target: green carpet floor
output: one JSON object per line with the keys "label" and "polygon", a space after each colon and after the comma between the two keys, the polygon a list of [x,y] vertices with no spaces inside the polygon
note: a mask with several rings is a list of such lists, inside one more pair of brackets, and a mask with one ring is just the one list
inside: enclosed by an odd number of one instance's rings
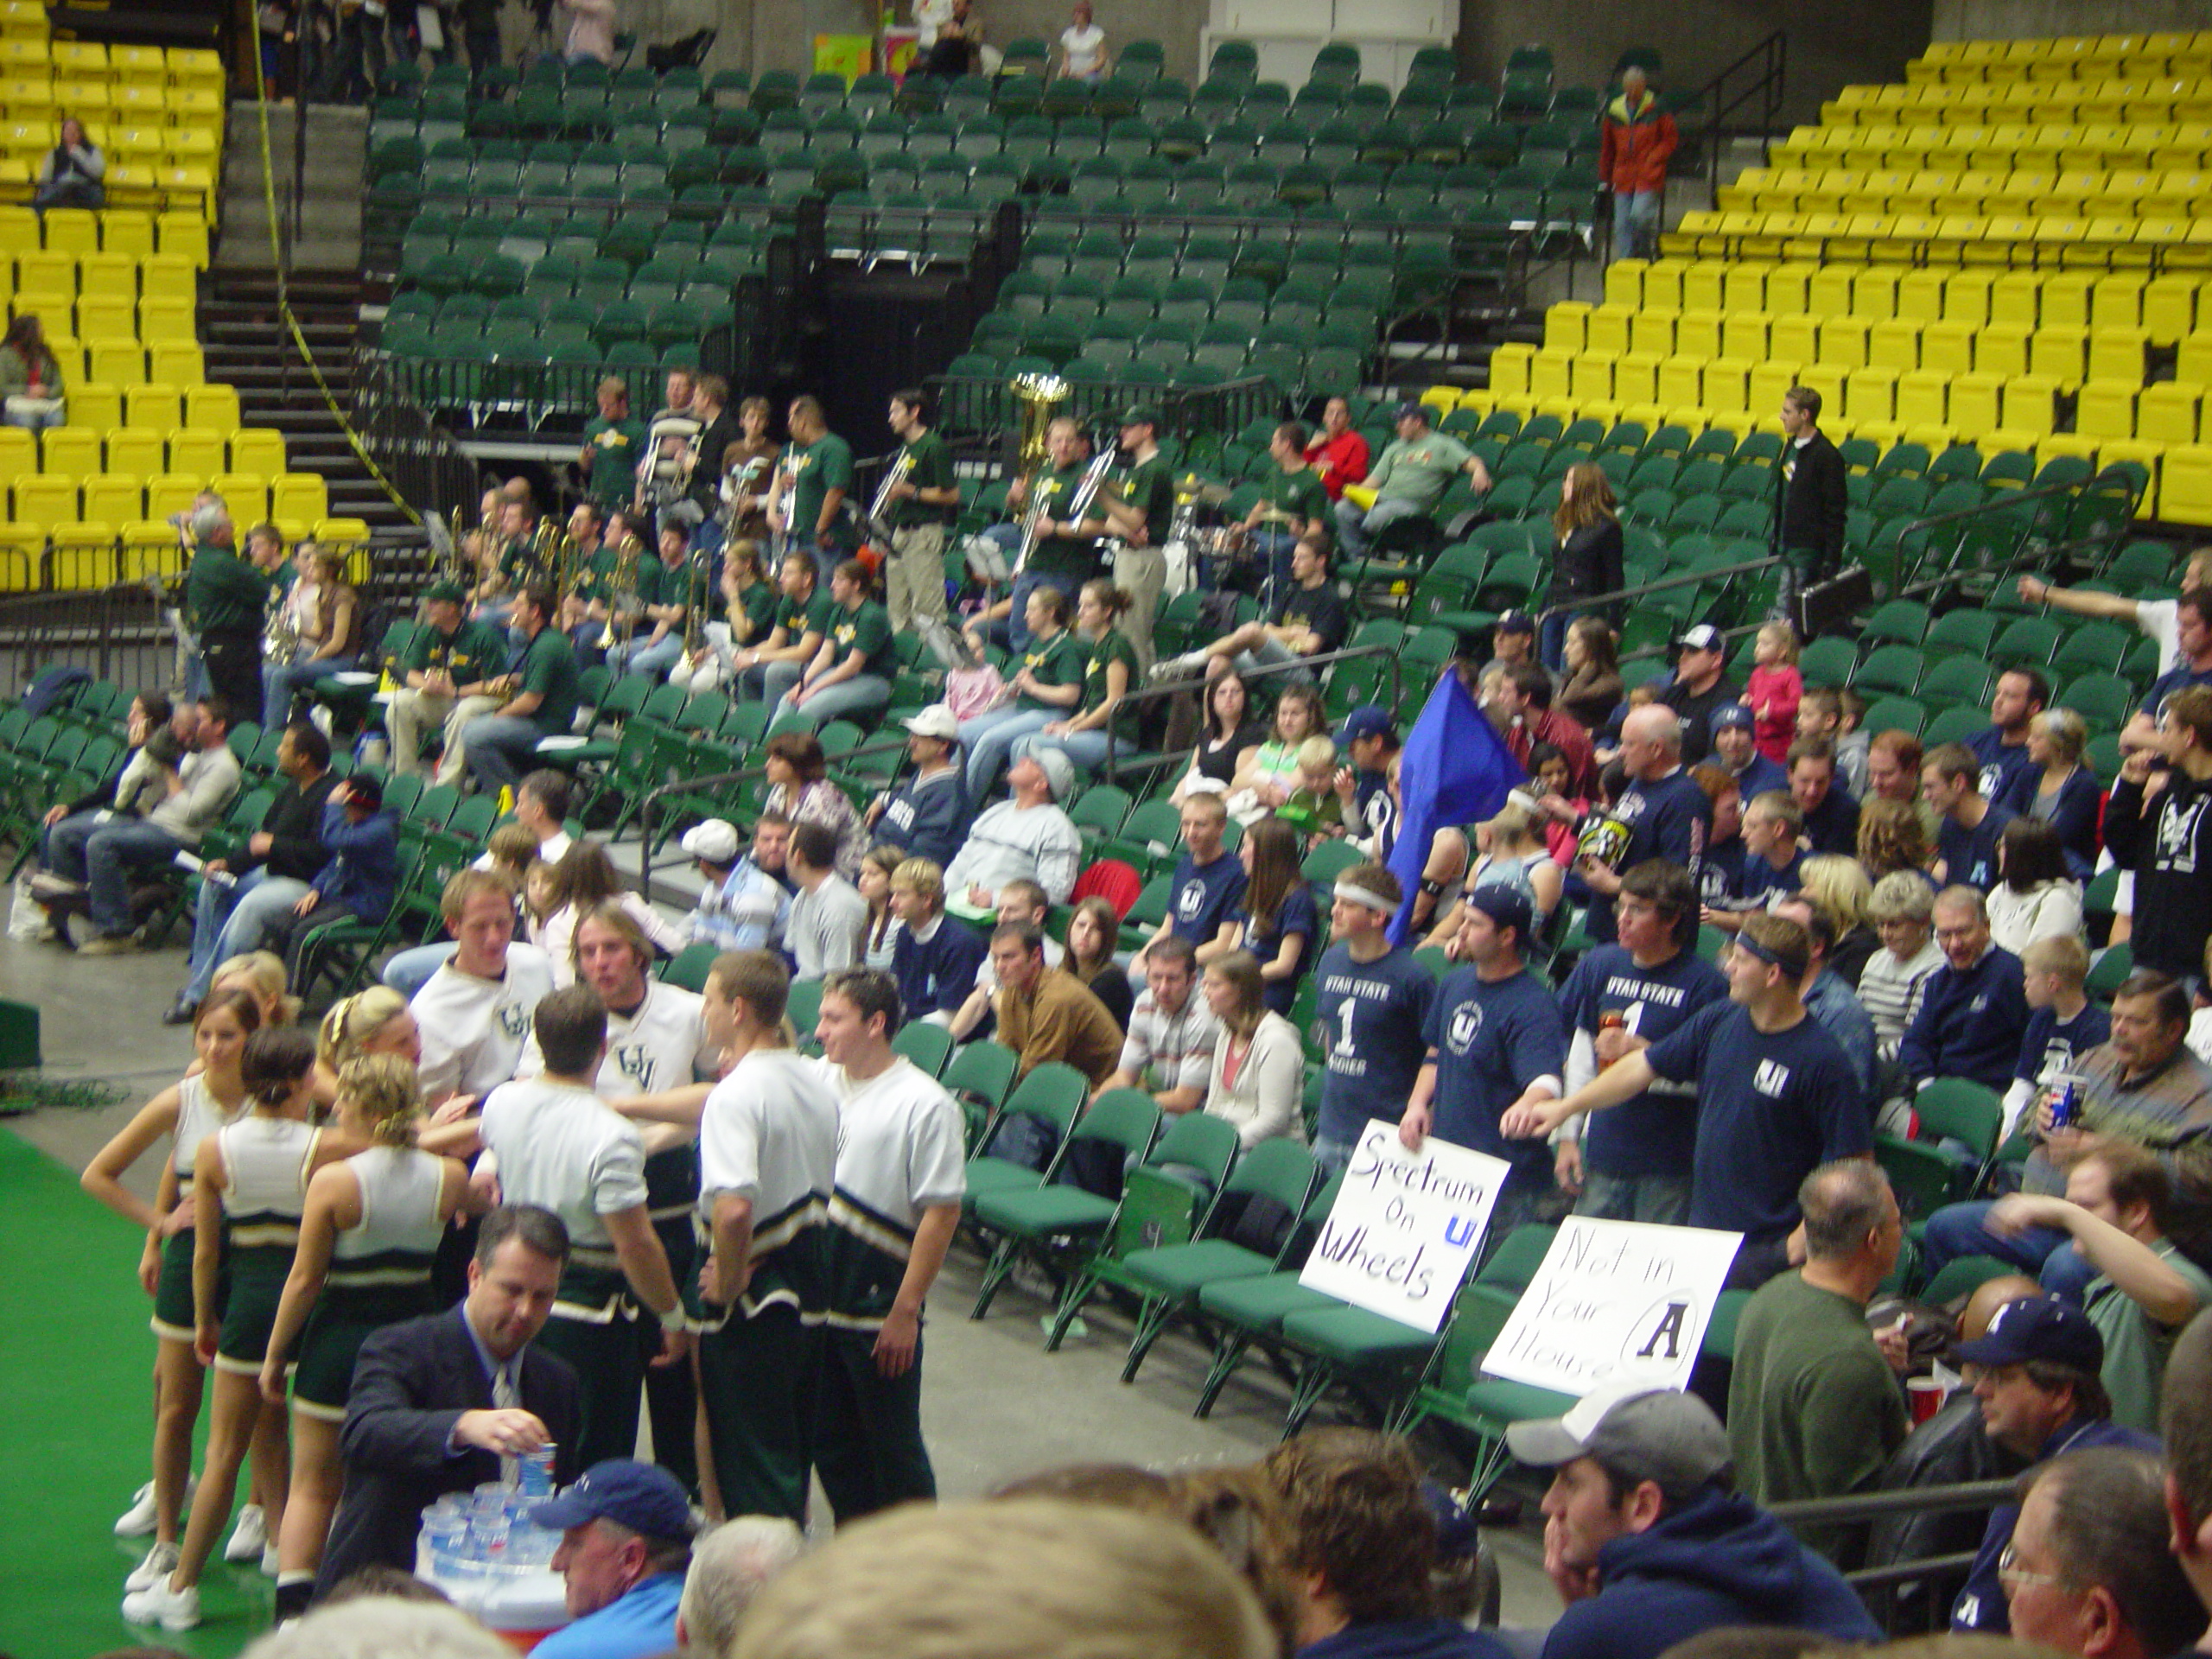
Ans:
{"label": "green carpet floor", "polygon": [[143,1554],[143,1543],[113,1538],[111,1525],[149,1473],[153,1338],[146,1325],[151,1307],[134,1276],[143,1235],[85,1196],[67,1170],[0,1128],[0,1283],[8,1287],[4,1324],[0,1324],[0,1499],[10,1521],[8,1547],[0,1550],[0,1652],[13,1659],[86,1659],[112,1649],[149,1643],[173,1647],[200,1659],[228,1659],[268,1626],[271,1583],[255,1570],[212,1561],[201,1585],[204,1624],[183,1635],[130,1626],[119,1616],[123,1578]]}

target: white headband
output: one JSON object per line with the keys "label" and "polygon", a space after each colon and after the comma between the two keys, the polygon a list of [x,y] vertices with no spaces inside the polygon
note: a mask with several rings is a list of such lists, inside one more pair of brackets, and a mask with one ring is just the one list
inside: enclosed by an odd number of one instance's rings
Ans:
{"label": "white headband", "polygon": [[1333,890],[1335,897],[1358,904],[1385,915],[1395,915],[1399,906],[1397,903],[1388,899],[1369,888],[1359,886],[1347,879],[1339,879],[1335,884]]}

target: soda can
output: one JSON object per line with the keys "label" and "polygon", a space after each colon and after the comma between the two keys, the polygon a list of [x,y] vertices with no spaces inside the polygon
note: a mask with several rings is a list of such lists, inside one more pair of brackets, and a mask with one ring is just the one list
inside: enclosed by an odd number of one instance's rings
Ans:
{"label": "soda can", "polygon": [[553,1491],[552,1469],[556,1447],[550,1443],[535,1451],[523,1454],[517,1459],[518,1485],[521,1493],[527,1497],[550,1497]]}
{"label": "soda can", "polygon": [[2063,1076],[2055,1082],[2049,1103],[2052,1128],[2066,1128],[2077,1124],[2082,1100],[2082,1084],[2079,1077]]}

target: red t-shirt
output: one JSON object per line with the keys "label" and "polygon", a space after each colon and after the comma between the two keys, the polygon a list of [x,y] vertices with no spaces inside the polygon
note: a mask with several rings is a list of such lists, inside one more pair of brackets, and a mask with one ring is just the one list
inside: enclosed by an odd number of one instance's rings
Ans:
{"label": "red t-shirt", "polygon": [[1315,469],[1331,500],[1340,500],[1344,485],[1361,482],[1367,474],[1370,456],[1367,442],[1357,430],[1348,429],[1338,436],[1317,438],[1306,450],[1306,460]]}

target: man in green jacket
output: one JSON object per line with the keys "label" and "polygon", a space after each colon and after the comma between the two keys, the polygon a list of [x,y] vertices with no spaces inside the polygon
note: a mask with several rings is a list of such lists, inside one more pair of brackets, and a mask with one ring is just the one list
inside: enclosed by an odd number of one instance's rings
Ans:
{"label": "man in green jacket", "polygon": [[270,578],[237,555],[235,526],[226,505],[213,499],[194,509],[188,524],[195,543],[186,580],[186,612],[199,640],[210,688],[237,710],[253,710],[262,706],[261,648]]}

